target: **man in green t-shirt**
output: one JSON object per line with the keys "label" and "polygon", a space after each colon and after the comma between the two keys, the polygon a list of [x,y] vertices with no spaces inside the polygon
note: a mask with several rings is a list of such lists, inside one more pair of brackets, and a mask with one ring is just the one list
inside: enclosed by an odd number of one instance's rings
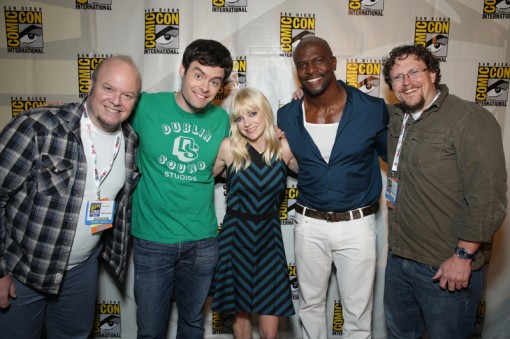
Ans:
{"label": "man in green t-shirt", "polygon": [[132,233],[134,237],[134,263],[135,271],[134,292],[137,310],[138,337],[165,338],[167,331],[172,295],[175,296],[179,315],[177,338],[203,338],[204,333],[202,312],[218,257],[216,238],[218,225],[214,205],[214,184],[213,167],[222,138],[228,137],[229,128],[228,115],[225,110],[210,104],[229,75],[234,65],[229,51],[219,42],[211,40],[196,40],[186,48],[179,71],[182,79],[181,89],[176,92],[142,93],[132,121],[132,126],[138,134],[140,142],[137,160],[142,176],[133,196],[133,208]]}

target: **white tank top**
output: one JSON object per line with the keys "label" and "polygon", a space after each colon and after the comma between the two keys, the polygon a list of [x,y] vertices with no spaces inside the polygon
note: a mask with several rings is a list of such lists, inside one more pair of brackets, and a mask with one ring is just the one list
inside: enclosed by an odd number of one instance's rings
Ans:
{"label": "white tank top", "polygon": [[[324,160],[328,163],[331,156],[332,149],[334,145],[338,128],[339,123],[325,124],[320,124],[310,123],[306,121],[306,116],[307,115],[303,114],[304,125],[306,129],[319,149],[322,156]],[[305,113],[304,103],[302,109]]]}

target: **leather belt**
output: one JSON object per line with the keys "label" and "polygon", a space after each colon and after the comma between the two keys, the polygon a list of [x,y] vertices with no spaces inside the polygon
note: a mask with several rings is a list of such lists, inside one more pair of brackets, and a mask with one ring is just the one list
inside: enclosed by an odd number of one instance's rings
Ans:
{"label": "leather belt", "polygon": [[378,211],[379,207],[379,203],[374,203],[373,205],[353,210],[346,212],[330,212],[320,211],[312,209],[306,208],[300,205],[296,205],[295,211],[305,216],[317,219],[325,220],[328,222],[335,222],[355,220],[369,215],[374,214]]}
{"label": "leather belt", "polygon": [[226,212],[228,214],[234,217],[242,219],[246,219],[254,221],[258,221],[274,219],[278,219],[279,217],[279,210],[264,214],[253,214],[245,213],[231,209],[231,208],[227,207]]}

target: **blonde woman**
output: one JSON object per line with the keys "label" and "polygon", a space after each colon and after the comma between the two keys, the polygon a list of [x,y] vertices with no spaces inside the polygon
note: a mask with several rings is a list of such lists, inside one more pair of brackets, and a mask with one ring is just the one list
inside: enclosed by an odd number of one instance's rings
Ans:
{"label": "blonde woman", "polygon": [[226,172],[227,182],[227,210],[219,237],[219,260],[212,283],[213,311],[233,316],[233,330],[235,339],[252,338],[251,314],[259,314],[259,330],[261,338],[276,338],[278,333],[278,316],[292,316],[295,312],[292,303],[287,267],[278,213],[282,194],[286,187],[287,167],[297,173],[297,163],[285,139],[280,141],[274,131],[274,116],[267,98],[259,91],[253,88],[245,88],[237,93],[230,104],[230,137],[222,142],[215,165],[215,173]]}

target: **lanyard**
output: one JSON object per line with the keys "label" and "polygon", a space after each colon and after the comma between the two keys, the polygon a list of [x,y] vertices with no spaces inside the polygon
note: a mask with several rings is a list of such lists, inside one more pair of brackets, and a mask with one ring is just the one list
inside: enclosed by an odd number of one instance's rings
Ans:
{"label": "lanyard", "polygon": [[[394,160],[392,166],[392,173],[396,173],[397,171],[398,166],[401,153],[402,144],[403,142],[403,138],[405,134],[406,124],[408,120],[410,115],[409,113],[405,113],[404,116],[400,134],[397,146],[396,148]],[[422,112],[424,112],[436,101],[440,94],[439,90],[436,95],[430,104],[425,108],[424,108]]]}
{"label": "lanyard", "polygon": [[115,137],[113,148],[113,154],[112,159],[103,170],[99,173],[97,166],[97,151],[92,139],[92,124],[89,117],[85,105],[84,107],[84,120],[90,140],[90,150],[92,158],[94,165],[94,177],[95,183],[97,190],[97,198],[100,199],[100,187],[103,182],[113,167],[114,162],[118,154],[120,149],[121,139],[121,134],[119,130]]}
{"label": "lanyard", "polygon": [[395,173],[397,172],[398,165],[400,157],[402,145],[403,143],[403,138],[405,134],[406,124],[408,120],[410,115],[409,113],[405,113],[404,116],[400,134],[396,149],[395,154],[394,160],[392,166],[392,172]]}

